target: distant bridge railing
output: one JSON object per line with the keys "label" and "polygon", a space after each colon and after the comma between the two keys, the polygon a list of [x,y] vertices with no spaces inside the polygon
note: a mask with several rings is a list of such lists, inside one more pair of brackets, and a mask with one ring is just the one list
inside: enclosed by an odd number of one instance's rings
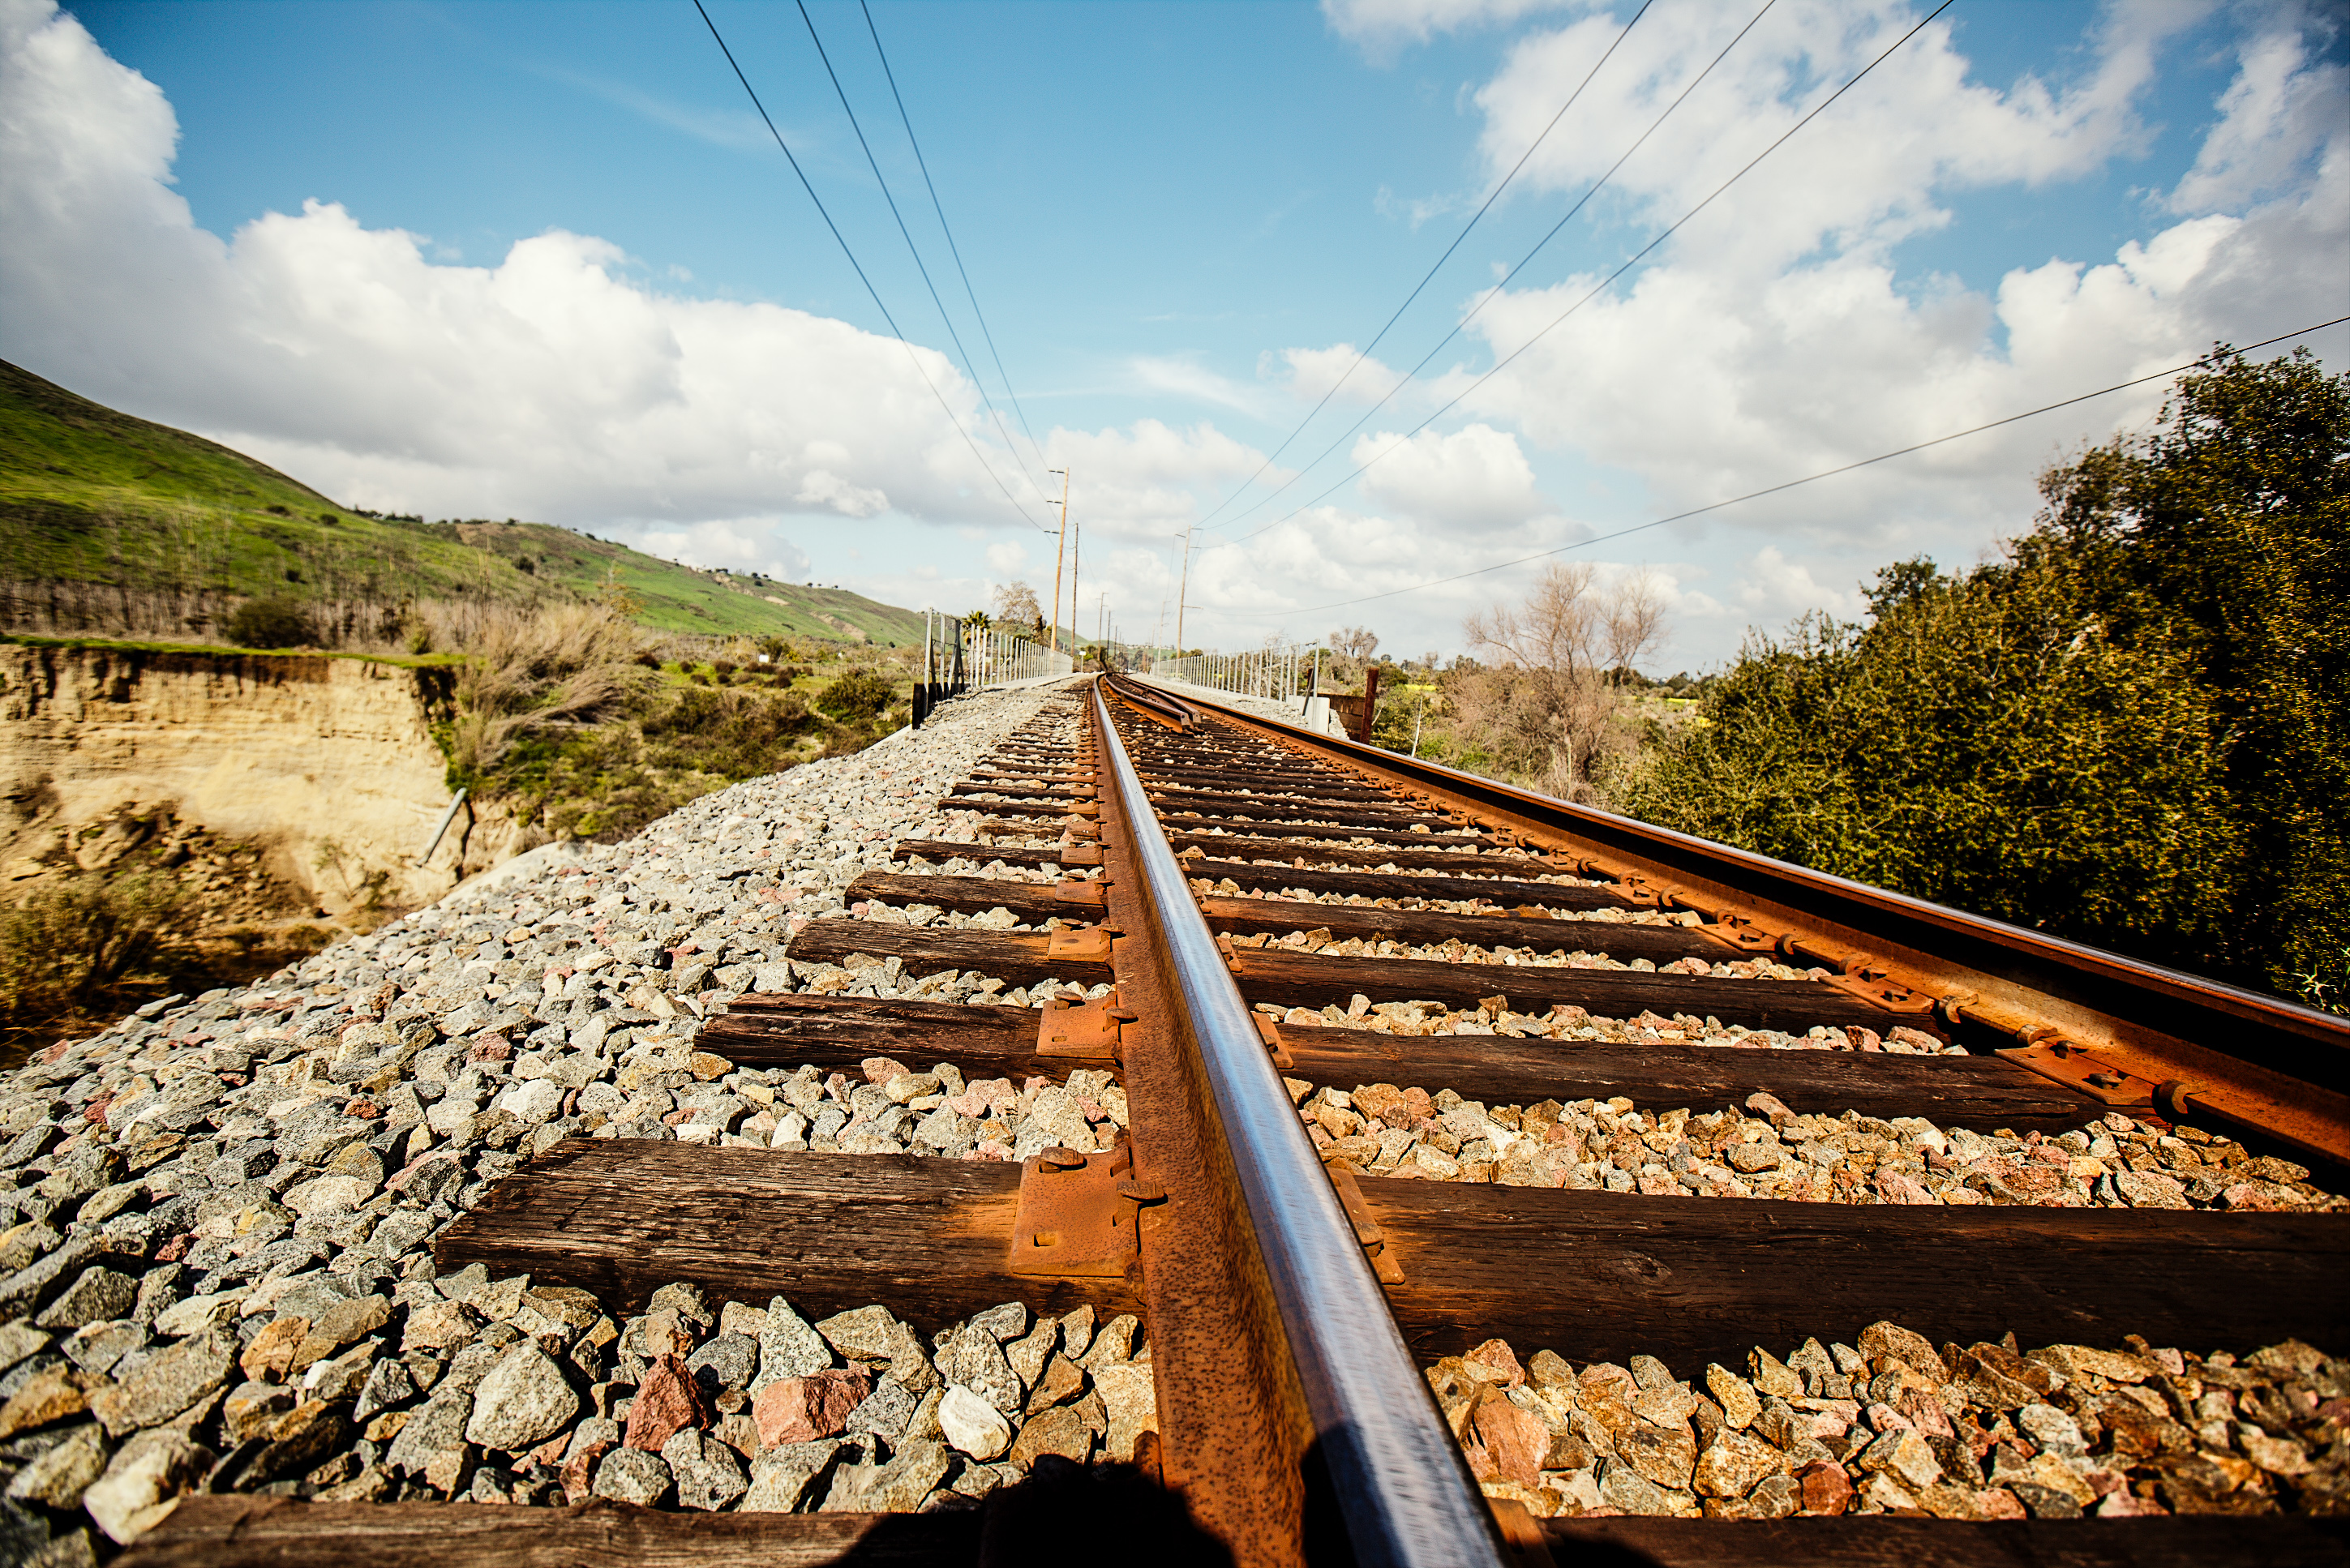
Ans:
{"label": "distant bridge railing", "polygon": [[1232,654],[1212,653],[1153,660],[1149,670],[1151,676],[1237,695],[1276,700],[1294,700],[1305,691],[1314,650],[1306,645],[1291,644]]}
{"label": "distant bridge railing", "polygon": [[958,694],[1071,674],[1075,667],[1071,655],[1034,642],[1028,636],[986,625],[969,625],[962,618],[926,610],[922,662],[914,689],[913,724],[920,725],[938,703]]}

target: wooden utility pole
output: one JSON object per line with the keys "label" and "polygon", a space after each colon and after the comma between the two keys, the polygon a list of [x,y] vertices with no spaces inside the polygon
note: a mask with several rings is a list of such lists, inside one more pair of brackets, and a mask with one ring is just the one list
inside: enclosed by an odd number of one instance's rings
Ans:
{"label": "wooden utility pole", "polygon": [[1064,494],[1059,504],[1061,511],[1061,524],[1057,537],[1055,587],[1049,644],[1057,652],[1058,617],[1061,602],[1063,564],[1067,541],[1068,524],[1068,499],[1070,480],[1068,471],[1065,469],[1058,471],[1064,479]]}

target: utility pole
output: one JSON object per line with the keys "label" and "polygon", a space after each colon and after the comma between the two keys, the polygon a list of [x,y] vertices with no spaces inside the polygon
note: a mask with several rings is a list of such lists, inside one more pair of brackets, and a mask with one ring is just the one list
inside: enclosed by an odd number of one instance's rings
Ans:
{"label": "utility pole", "polygon": [[1192,525],[1188,524],[1184,535],[1184,549],[1177,598],[1177,628],[1176,646],[1178,656],[1183,642],[1183,614],[1188,590],[1188,573],[1189,558],[1191,552],[1193,529]]}
{"label": "utility pole", "polygon": [[[1078,589],[1081,564],[1081,531],[1072,528],[1069,555],[1070,589],[1069,606],[1072,626],[1073,643],[1078,640],[1077,616],[1081,613]],[[1064,513],[1066,520],[1066,513],[1065,505]]]}
{"label": "utility pole", "polygon": [[[1068,514],[1069,473],[1066,469],[1047,471],[1060,473],[1064,480],[1064,494],[1059,503],[1061,513],[1061,525],[1057,535],[1055,587],[1049,643],[1052,649],[1057,651],[1058,618],[1061,603],[1063,558],[1067,540]],[[1046,504],[1053,504],[1048,498]]]}

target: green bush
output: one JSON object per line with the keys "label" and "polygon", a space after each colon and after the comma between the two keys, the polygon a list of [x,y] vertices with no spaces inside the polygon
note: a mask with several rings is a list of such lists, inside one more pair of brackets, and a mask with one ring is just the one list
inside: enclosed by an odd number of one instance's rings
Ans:
{"label": "green bush", "polygon": [[861,665],[847,671],[831,682],[816,699],[817,709],[847,724],[869,723],[888,708],[894,694],[894,685],[886,676]]}
{"label": "green bush", "polygon": [[776,771],[785,760],[782,755],[799,736],[823,726],[795,693],[772,697],[744,692],[696,687],[681,690],[676,701],[664,712],[642,721],[641,730],[653,759],[660,765],[691,770],[735,782]]}
{"label": "green bush", "polygon": [[2048,506],[2002,561],[1952,576],[1913,560],[1880,571],[1866,626],[1809,618],[1783,639],[1757,639],[1704,695],[1700,722],[1659,736],[1618,793],[1634,815],[1772,856],[2339,1010],[2350,960],[2350,377],[2328,377],[2303,352],[2257,367],[2231,355],[2182,383],[2155,432],[2092,450],[2043,477]]}
{"label": "green bush", "polygon": [[275,597],[248,600],[231,614],[223,627],[225,635],[235,645],[255,649],[288,649],[315,645],[317,635],[306,608],[296,600]]}

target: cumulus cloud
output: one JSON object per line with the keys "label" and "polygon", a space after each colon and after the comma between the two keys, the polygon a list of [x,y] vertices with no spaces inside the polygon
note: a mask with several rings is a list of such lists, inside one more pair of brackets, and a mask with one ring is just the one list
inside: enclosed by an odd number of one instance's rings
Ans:
{"label": "cumulus cloud", "polygon": [[[616,246],[556,231],[517,243],[495,267],[435,265],[421,235],[370,228],[331,202],[255,220],[226,242],[199,228],[170,183],[178,126],[156,86],[107,57],[79,24],[45,0],[0,0],[0,353],[99,400],[208,433],[298,473],[349,504],[406,510],[654,525],[732,517],[745,538],[795,513],[1012,524],[1016,517],[933,394],[925,374],[976,434],[976,398],[941,355],[780,306],[676,297],[646,286]],[[994,465],[1019,493],[1018,467],[998,450]]]}
{"label": "cumulus cloud", "polygon": [[[1946,20],[1934,22],[1876,68],[1786,150],[1746,177],[1725,204],[1677,243],[1684,252],[1757,272],[1781,267],[1821,244],[1885,245],[1950,222],[1938,191],[2019,182],[2034,186],[2091,171],[2143,134],[2132,103],[2154,73],[2154,55],[2164,33],[2183,18],[2178,8],[2158,8],[2097,34],[2095,69],[2059,90],[2029,75],[2003,91],[1974,79]],[[1610,180],[1610,210],[1648,224],[1676,218],[1916,25],[1917,11],[1891,0],[1781,0]],[[1517,182],[1524,192],[1580,192],[1614,162],[1749,20],[1748,13],[1705,6],[1657,6],[1632,33],[1528,161]],[[1476,99],[1486,118],[1480,148],[1493,176],[1515,164],[1623,25],[1605,14],[1521,38]]]}
{"label": "cumulus cloud", "polygon": [[[2051,192],[2137,156],[2147,139],[2140,107],[2166,34],[2199,15],[2190,8],[2116,6],[2090,31],[2080,69],[2065,79],[1986,86],[1939,25],[1927,30],[1620,285],[1600,294],[1461,405],[1469,430],[1427,433],[1362,477],[1357,505],[1316,507],[1205,562],[1204,576],[1240,629],[1367,617],[1398,645],[1454,645],[1461,611],[1519,586],[1526,567],[1326,611],[1310,607],[1406,588],[1836,466],[2192,359],[2218,338],[2245,344],[2344,313],[2341,255],[2350,253],[2350,137],[2343,68],[2315,25],[2268,20],[2244,36],[2192,171],[2147,202],[2146,230],[2103,258],[2026,255],[1982,286],[1906,265],[1903,242],[1950,224],[1960,195]],[[2081,443],[2152,419],[2165,391],[2158,384],[1588,552],[1604,567],[1650,560],[1681,630],[1674,658],[1700,665],[1727,658],[1749,626],[1777,627],[1807,609],[1858,614],[1858,586],[1887,562],[1920,552],[1964,566],[2031,523],[2035,473]],[[1859,0],[1784,0],[1630,165],[1596,223],[1640,240],[1674,217],[1917,19],[1918,7]],[[1532,182],[1538,191],[1579,192],[1742,20],[1700,7],[1659,7],[1643,20],[1629,70],[1603,72],[1586,123],[1555,132]],[[1536,21],[1480,93],[1488,161],[1513,160],[1621,23],[1621,16]],[[1586,272],[1494,295],[1472,328],[1497,358],[1534,340],[1605,275]],[[1454,371],[1408,395],[1463,391],[1474,378]],[[2315,343],[2338,356],[2350,333],[2336,327]],[[1542,499],[1537,471],[1568,504]],[[1357,464],[1388,441],[1357,442]]]}
{"label": "cumulus cloud", "polygon": [[2195,164],[2166,201],[2171,211],[2185,213],[2209,213],[2274,196],[2307,180],[2311,163],[2339,172],[2350,158],[2350,68],[2337,62],[2311,59],[2314,41],[2299,29],[2264,33],[2242,50],[2240,71],[2220,102],[2222,118],[2204,141]]}
{"label": "cumulus cloud", "polygon": [[[2151,69],[2147,27],[2112,20],[2093,40],[2102,51],[2082,81],[2059,90],[2028,78],[2002,94],[1973,83],[1946,37],[1930,28],[1887,63],[1884,85],[1845,100],[1659,253],[1658,264],[1593,299],[1469,399],[1465,407],[1553,448],[1641,475],[1659,511],[1702,504],[2190,360],[2217,338],[2249,343],[2342,313],[2341,256],[2350,237],[2350,132],[2312,106],[2340,102],[2342,72],[2297,38],[2250,38],[2199,159],[2171,205],[2206,207],[2220,192],[2273,192],[2270,199],[2159,226],[2095,265],[2061,258],[2012,268],[1989,293],[1902,271],[1898,241],[1948,220],[1941,193],[1962,187],[2056,182],[2134,145],[2133,95]],[[1810,548],[1838,546],[1886,559],[1926,544],[1960,556],[2029,522],[2032,475],[2067,442],[2146,421],[2160,404],[2158,383],[2045,423],[2027,423],[1720,516],[1712,527],[1762,528]],[[1789,87],[1797,50],[1866,57],[1906,15],[1898,8],[1783,5],[1755,35],[1745,68],[1690,100],[1713,135],[1628,167],[1632,216],[1674,215],[1696,169],[1711,182],[1814,96]],[[1584,275],[1495,296],[1473,327],[1499,358],[1534,341],[1599,282]],[[1544,96],[1527,76],[1549,43],[1529,39],[1484,97],[1494,114],[1516,114]],[[1585,155],[1569,137],[1544,178],[1563,179]]]}
{"label": "cumulus cloud", "polygon": [[[1052,466],[1070,471],[1071,514],[1080,527],[1153,545],[1202,511],[1193,485],[1225,486],[1255,471],[1264,454],[1203,422],[1184,429],[1147,418],[1124,430],[1106,429],[1091,432],[1056,429],[1046,439],[1045,449]],[[1275,483],[1287,473],[1276,467],[1266,473]]]}
{"label": "cumulus cloud", "polygon": [[1335,391],[1334,401],[1342,405],[1370,406],[1393,389],[1403,375],[1372,357],[1363,356],[1352,344],[1341,343],[1326,349],[1290,348],[1261,358],[1261,374],[1274,373],[1276,366],[1287,367],[1289,390],[1295,399],[1310,404]]}
{"label": "cumulus cloud", "polygon": [[688,524],[660,524],[630,528],[626,542],[650,555],[704,566],[758,572],[784,581],[806,580],[813,566],[806,552],[775,535],[768,518],[709,519]]}
{"label": "cumulus cloud", "polygon": [[1515,434],[1477,421],[1448,434],[1430,430],[1406,440],[1389,432],[1366,433],[1355,444],[1349,460],[1357,466],[1372,462],[1362,482],[1363,493],[1375,504],[1390,509],[1415,522],[1440,524],[1448,531],[1483,533],[1498,525],[1520,524],[1549,509]]}

